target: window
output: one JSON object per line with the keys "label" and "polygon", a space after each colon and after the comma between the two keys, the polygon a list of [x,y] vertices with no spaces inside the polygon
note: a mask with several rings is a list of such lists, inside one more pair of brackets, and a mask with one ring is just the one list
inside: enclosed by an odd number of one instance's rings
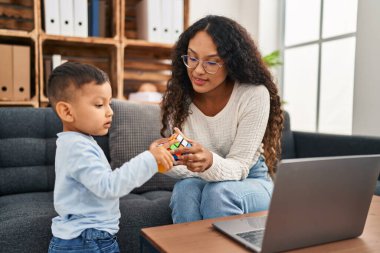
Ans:
{"label": "window", "polygon": [[283,35],[283,52],[284,62],[282,80],[282,90],[285,103],[284,107],[291,115],[292,129],[300,131],[313,131],[329,133],[352,134],[352,128],[353,95],[354,81],[355,47],[356,24],[358,0],[285,0],[283,7],[284,20]]}

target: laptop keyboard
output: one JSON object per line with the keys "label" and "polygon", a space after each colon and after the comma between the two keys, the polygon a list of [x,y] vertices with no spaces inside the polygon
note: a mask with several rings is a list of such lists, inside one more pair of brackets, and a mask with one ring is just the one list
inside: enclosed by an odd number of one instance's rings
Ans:
{"label": "laptop keyboard", "polygon": [[255,230],[247,232],[240,233],[236,234],[236,235],[253,244],[261,248],[263,240],[264,234],[265,229],[261,229],[259,230]]}

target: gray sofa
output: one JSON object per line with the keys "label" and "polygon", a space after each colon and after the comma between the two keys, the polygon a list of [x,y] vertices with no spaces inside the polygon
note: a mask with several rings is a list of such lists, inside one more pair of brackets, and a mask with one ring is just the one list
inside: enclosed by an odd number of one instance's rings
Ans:
{"label": "gray sofa", "polygon": [[[47,252],[48,244],[51,237],[51,220],[56,214],[53,207],[54,165],[56,133],[61,130],[61,125],[57,117],[50,108],[9,108],[0,108],[0,252]],[[175,180],[157,173],[152,179],[120,200],[121,217],[118,238],[121,252],[140,252],[139,232],[141,228],[172,223],[168,205]],[[158,106],[136,104],[115,100],[113,104],[114,114],[113,124],[108,135],[95,138],[106,154],[113,168],[117,167],[134,156],[146,149],[152,140],[159,138],[159,130],[160,126]],[[345,136],[295,132],[290,130],[289,118],[286,113],[286,123],[282,140],[283,150],[282,158],[289,158],[380,153],[380,138]],[[380,183],[378,183],[377,194],[380,194]]]}

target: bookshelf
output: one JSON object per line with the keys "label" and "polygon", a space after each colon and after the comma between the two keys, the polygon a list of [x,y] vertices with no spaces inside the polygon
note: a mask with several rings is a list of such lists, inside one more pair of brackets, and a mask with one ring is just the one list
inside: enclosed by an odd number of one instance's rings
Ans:
{"label": "bookshelf", "polygon": [[[136,5],[142,0],[105,0],[107,8],[106,15],[107,33],[100,37],[78,37],[46,34],[45,30],[44,17],[44,0],[0,0],[0,44],[28,45],[31,49],[31,62],[30,66],[31,70],[30,99],[25,101],[0,100],[0,106],[28,106],[41,107],[48,106],[46,88],[47,78],[49,74],[49,66],[52,55],[59,54],[66,60],[92,64],[108,73],[113,90],[113,97],[121,99],[128,99],[129,93],[136,91],[140,85],[146,82],[154,83],[160,93],[166,89],[166,82],[170,76],[170,60],[173,44],[151,42],[137,38],[136,12]],[[184,28],[188,26],[189,0],[184,0]]]}
{"label": "bookshelf", "polygon": [[[120,56],[120,0],[106,0],[106,26],[108,34],[106,34],[101,37],[81,37],[57,35],[47,34],[45,30],[44,21],[44,12],[43,5],[39,12],[39,16],[41,20],[41,25],[39,35],[39,55],[40,59],[39,64],[40,102],[40,106],[48,106],[48,101],[46,87],[49,74],[47,67],[52,56],[55,54],[61,55],[62,60],[85,63],[94,65],[106,72],[109,75],[114,97],[117,97],[117,90],[119,85],[120,65],[122,64]],[[40,0],[42,5],[44,1]]]}
{"label": "bookshelf", "polygon": [[[128,95],[132,92],[137,90],[140,85],[144,83],[150,83],[154,84],[159,92],[163,92],[166,88],[166,83],[170,76],[171,62],[171,54],[173,45],[169,44],[145,41],[137,38],[137,28],[136,7],[139,1],[140,0],[122,0],[121,9],[121,16],[122,18],[121,27],[122,65],[122,74],[120,84],[118,91],[118,97],[128,99]],[[184,28],[188,27],[189,4],[189,0],[183,0],[184,11],[183,15],[184,19]]]}
{"label": "bookshelf", "polygon": [[39,0],[21,0],[17,1],[13,0],[0,0],[0,44],[28,46],[30,47],[30,95],[29,99],[21,101],[16,101],[8,99],[0,99],[0,106],[29,106],[38,107],[39,103],[38,58],[38,33],[39,21],[38,16],[39,4]]}

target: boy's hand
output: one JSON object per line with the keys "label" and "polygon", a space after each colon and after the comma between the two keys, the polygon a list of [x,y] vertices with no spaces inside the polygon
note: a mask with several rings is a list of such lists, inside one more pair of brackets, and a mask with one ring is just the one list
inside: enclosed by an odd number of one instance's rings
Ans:
{"label": "boy's hand", "polygon": [[170,170],[173,165],[174,159],[170,152],[166,149],[174,142],[169,140],[168,138],[164,138],[155,141],[150,145],[149,150],[155,158],[158,166],[158,171],[162,173],[167,171]]}
{"label": "boy's hand", "polygon": [[158,139],[151,143],[149,149],[149,150],[154,147],[165,145],[168,147],[171,146],[166,144],[169,143],[170,139],[168,138],[160,138],[162,139]]}

